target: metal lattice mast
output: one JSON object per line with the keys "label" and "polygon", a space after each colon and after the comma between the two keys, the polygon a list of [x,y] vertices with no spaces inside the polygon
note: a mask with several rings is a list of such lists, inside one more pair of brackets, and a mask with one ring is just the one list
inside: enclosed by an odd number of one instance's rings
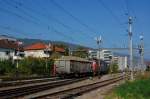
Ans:
{"label": "metal lattice mast", "polygon": [[128,23],[129,25],[129,34],[128,32],[129,36],[129,48],[130,58],[130,62],[131,76],[131,80],[133,80],[133,46],[132,42],[133,44],[132,35],[132,25],[133,21],[132,23],[132,17],[130,15]]}
{"label": "metal lattice mast", "polygon": [[100,37],[96,37],[95,39],[97,43],[98,47],[98,53],[99,51],[98,55],[99,61],[98,60],[99,72],[98,70],[100,76],[100,50],[101,52],[100,44],[102,43],[102,39],[100,35]]}
{"label": "metal lattice mast", "polygon": [[140,50],[139,48],[140,52],[141,62],[141,70],[143,70],[144,66],[143,68],[144,64],[144,44],[143,35],[141,35],[140,38]]}

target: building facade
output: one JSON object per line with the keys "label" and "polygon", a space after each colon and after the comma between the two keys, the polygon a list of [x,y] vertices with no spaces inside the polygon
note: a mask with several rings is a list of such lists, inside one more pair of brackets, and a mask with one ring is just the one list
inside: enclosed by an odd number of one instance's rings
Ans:
{"label": "building facade", "polygon": [[121,71],[125,70],[126,68],[127,70],[127,56],[121,57],[120,55],[118,58],[118,67],[120,68],[117,68]]}
{"label": "building facade", "polygon": [[45,44],[41,42],[36,42],[38,43],[35,43],[25,47],[24,48],[25,57],[31,57],[42,58],[46,58],[50,57],[53,52],[63,53],[66,51],[64,49],[50,44]]}
{"label": "building facade", "polygon": [[98,51],[94,50],[90,50],[89,53],[89,58],[101,59],[102,60],[108,63],[110,63],[113,56],[112,52],[108,50],[104,50]]}
{"label": "building facade", "polygon": [[17,40],[16,39],[5,36],[0,36],[0,60],[9,60],[7,59],[15,60],[23,58],[22,57],[22,55],[20,55],[24,53],[20,53],[19,54],[19,50],[21,50],[21,47],[19,45]]}

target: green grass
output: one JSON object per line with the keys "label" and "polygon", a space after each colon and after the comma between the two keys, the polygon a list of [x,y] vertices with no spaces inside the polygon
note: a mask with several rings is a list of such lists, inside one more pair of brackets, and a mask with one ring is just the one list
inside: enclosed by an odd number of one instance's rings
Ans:
{"label": "green grass", "polygon": [[122,98],[123,99],[150,99],[150,79],[144,79],[142,80],[136,80],[133,82],[126,82],[125,84],[121,85],[120,86],[116,88],[115,92],[117,95],[118,96]]}
{"label": "green grass", "polygon": [[127,81],[127,82],[113,89],[113,91],[104,98],[107,99],[150,99],[150,78],[148,77],[147,79],[147,77],[143,79],[138,79],[131,82],[132,81]]}

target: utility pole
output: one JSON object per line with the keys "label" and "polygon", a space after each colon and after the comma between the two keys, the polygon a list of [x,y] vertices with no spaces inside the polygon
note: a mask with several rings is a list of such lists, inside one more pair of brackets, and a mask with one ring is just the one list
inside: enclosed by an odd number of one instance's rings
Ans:
{"label": "utility pole", "polygon": [[139,51],[141,62],[141,71],[143,71],[144,61],[144,44],[143,35],[141,35],[140,38],[140,42]]}
{"label": "utility pole", "polygon": [[132,25],[133,21],[132,23],[132,17],[130,16],[128,21],[129,27],[128,36],[129,34],[129,49],[130,57],[130,61],[131,75],[131,80],[133,80],[133,47],[132,42],[133,44],[132,35]]}
{"label": "utility pole", "polygon": [[100,76],[100,50],[101,52],[100,47],[101,42],[102,44],[102,40],[101,35],[100,37],[96,37],[95,39],[97,43],[98,47],[98,53],[99,51],[98,56],[98,68],[99,66],[98,70],[99,68],[98,72],[98,76]]}

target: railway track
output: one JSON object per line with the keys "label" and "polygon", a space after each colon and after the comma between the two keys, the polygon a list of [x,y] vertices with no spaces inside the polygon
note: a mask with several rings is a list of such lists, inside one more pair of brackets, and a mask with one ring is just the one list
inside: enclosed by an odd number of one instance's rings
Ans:
{"label": "railway track", "polygon": [[16,98],[14,99],[21,97],[25,95],[27,95],[41,91],[53,88],[60,86],[62,86],[68,84],[69,84],[83,80],[87,79],[85,78],[81,78],[79,79],[71,79],[63,80],[55,82],[51,82],[43,84],[40,84],[29,86],[16,88],[4,90],[0,90],[0,99],[12,99]]}
{"label": "railway track", "polygon": [[51,78],[45,78],[35,79],[23,80],[9,81],[0,82],[0,88],[7,87],[15,86],[29,84],[34,83],[38,83],[42,82],[53,81],[61,79],[58,77],[53,77]]}
{"label": "railway track", "polygon": [[113,78],[106,80],[102,81],[91,84],[80,86],[78,87],[65,90],[56,92],[46,95],[35,97],[33,98],[38,99],[74,99],[72,98],[83,94],[96,89],[101,87],[106,86],[110,84],[115,83],[124,79],[124,76],[120,76],[118,77]]}

